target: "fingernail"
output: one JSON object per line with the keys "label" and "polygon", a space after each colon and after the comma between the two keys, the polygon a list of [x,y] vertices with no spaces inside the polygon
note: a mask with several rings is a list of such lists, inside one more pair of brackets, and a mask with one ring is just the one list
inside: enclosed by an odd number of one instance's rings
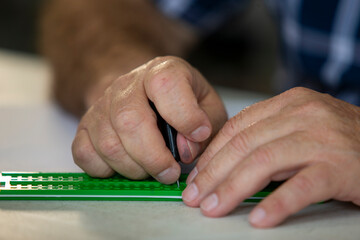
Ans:
{"label": "fingernail", "polygon": [[200,151],[200,144],[187,140],[182,134],[178,133],[177,140],[178,148],[181,159],[184,163],[188,163],[192,162]]}
{"label": "fingernail", "polygon": [[168,183],[169,181],[169,179],[171,179],[176,175],[178,174],[177,169],[175,167],[172,167],[168,168],[158,174],[156,178],[158,181],[164,183]]}
{"label": "fingernail", "polygon": [[189,202],[190,202],[196,199],[199,193],[198,189],[195,183],[191,183],[183,192],[182,197],[184,201]]}
{"label": "fingernail", "polygon": [[186,184],[190,184],[194,179],[197,175],[198,173],[198,171],[196,167],[194,167],[194,168],[190,173],[188,176],[187,181],[186,179]]}
{"label": "fingernail", "polygon": [[264,209],[262,208],[255,208],[252,212],[249,217],[251,223],[253,224],[257,224],[261,223],[261,220],[262,222],[264,218],[265,220],[266,214],[266,213]]}
{"label": "fingernail", "polygon": [[210,133],[210,128],[206,126],[202,126],[198,128],[191,133],[191,137],[196,141],[199,142],[205,140],[208,136],[209,138],[209,136],[211,132]]}
{"label": "fingernail", "polygon": [[200,204],[200,208],[208,212],[209,211],[210,211],[216,207],[218,206],[218,198],[216,194],[214,193],[212,194],[208,197]]}
{"label": "fingernail", "polygon": [[198,154],[200,150],[200,145],[201,144],[197,143],[187,140],[187,144],[190,150],[192,158],[191,160],[194,160]]}

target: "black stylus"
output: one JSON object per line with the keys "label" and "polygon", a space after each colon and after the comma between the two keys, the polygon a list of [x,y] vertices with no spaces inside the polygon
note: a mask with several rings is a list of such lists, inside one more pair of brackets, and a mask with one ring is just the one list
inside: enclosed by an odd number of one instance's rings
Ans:
{"label": "black stylus", "polygon": [[[175,160],[179,162],[180,161],[180,157],[178,152],[176,139],[177,135],[177,131],[163,119],[157,110],[153,102],[149,101],[150,105],[156,114],[157,118],[157,124],[160,131],[161,132],[167,146],[171,152]],[[177,180],[177,185],[179,188],[179,180]]]}

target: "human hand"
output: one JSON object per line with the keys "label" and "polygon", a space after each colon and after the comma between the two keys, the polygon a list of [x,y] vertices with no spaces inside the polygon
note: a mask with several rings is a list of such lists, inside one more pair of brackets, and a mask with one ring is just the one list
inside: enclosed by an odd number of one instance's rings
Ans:
{"label": "human hand", "polygon": [[253,105],[238,114],[227,122],[200,157],[198,163],[188,177],[188,186],[183,193],[183,199],[186,204],[193,207],[200,207],[204,215],[212,217],[219,217],[227,214],[244,200],[259,191],[271,181],[288,180],[254,208],[249,217],[250,222],[253,226],[261,228],[272,227],[280,223],[290,215],[313,203],[333,199],[352,202],[360,206],[360,108],[327,95],[303,88],[294,88],[275,97]]}
{"label": "human hand", "polygon": [[185,163],[191,163],[195,158],[205,147],[211,138],[221,127],[225,123],[227,116],[223,105],[219,97],[210,85],[199,72],[183,60],[175,57],[159,57],[120,77],[111,83],[104,93],[90,108],[80,121],[72,147],[74,161],[89,175],[99,177],[107,177],[112,175],[115,171],[131,179],[142,179],[151,175],[159,181],[167,184],[175,182],[178,178],[180,173],[180,166],[174,159],[166,146],[163,138],[157,127],[156,116],[149,104],[149,99],[153,102],[161,116],[178,131],[177,142],[180,158]]}

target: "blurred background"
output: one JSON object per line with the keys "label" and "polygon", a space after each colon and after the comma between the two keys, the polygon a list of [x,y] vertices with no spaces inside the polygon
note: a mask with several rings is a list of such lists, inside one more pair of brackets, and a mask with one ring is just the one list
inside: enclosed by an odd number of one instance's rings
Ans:
{"label": "blurred background", "polygon": [[13,50],[23,52],[31,53],[35,54],[37,52],[36,49],[37,23],[39,19],[40,12],[43,0],[0,0],[0,48]]}
{"label": "blurred background", "polygon": [[[277,56],[278,48],[274,23],[262,0],[252,0],[247,9],[240,13],[234,18],[229,20],[221,30],[207,37],[192,53],[187,60],[196,67],[206,76],[208,80],[214,84],[265,93],[273,93],[272,81],[277,65]],[[13,51],[33,55],[38,55],[37,38],[37,27],[41,12],[42,6],[45,0],[0,0],[0,50]]]}

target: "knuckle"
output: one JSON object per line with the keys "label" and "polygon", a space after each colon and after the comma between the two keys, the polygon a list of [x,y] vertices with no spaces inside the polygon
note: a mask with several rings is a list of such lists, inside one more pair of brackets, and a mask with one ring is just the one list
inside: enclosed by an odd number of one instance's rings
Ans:
{"label": "knuckle", "polygon": [[321,113],[327,112],[328,108],[328,105],[323,99],[319,98],[315,98],[317,99],[312,99],[304,103],[302,106],[303,109],[308,112],[317,112],[321,111]]}
{"label": "knuckle", "polygon": [[290,214],[290,210],[288,205],[287,205],[285,201],[277,196],[273,196],[271,199],[270,204],[269,203],[272,212],[281,213],[282,215],[286,215]]}
{"label": "knuckle", "polygon": [[201,178],[203,181],[201,182],[210,183],[216,182],[217,171],[213,165],[214,164],[208,164],[206,168],[201,172]]}
{"label": "knuckle", "polygon": [[153,60],[153,61],[148,67],[148,72],[150,77],[148,79],[148,83],[151,91],[155,93],[160,92],[165,92],[172,89],[176,85],[179,80],[185,80],[190,81],[192,78],[192,73],[191,69],[187,63],[183,60],[179,58],[171,56],[167,56],[165,57],[159,57]]}
{"label": "knuckle", "polygon": [[154,176],[155,175],[157,175],[166,169],[169,169],[167,168],[171,167],[172,163],[166,156],[164,158],[163,153],[159,153],[149,152],[145,158],[138,160],[141,162],[137,162],[145,169],[145,171]]}
{"label": "knuckle", "polygon": [[312,180],[308,177],[304,175],[296,175],[292,180],[296,190],[297,188],[302,194],[303,192],[303,196],[307,196],[312,192],[314,188],[314,184],[313,180]]}
{"label": "knuckle", "polygon": [[206,149],[200,157],[198,163],[197,161],[197,166],[198,170],[202,170],[207,164],[207,162],[208,164],[214,155],[215,157],[216,152],[210,148],[209,148],[207,149]]}
{"label": "knuckle", "polygon": [[284,92],[285,95],[289,96],[298,97],[300,94],[300,96],[307,95],[314,92],[313,90],[303,87],[296,87],[292,88]]}
{"label": "knuckle", "polygon": [[308,96],[313,94],[314,92],[314,91],[307,88],[301,87],[294,87],[280,94],[279,96],[282,100],[282,101],[286,103],[291,102],[291,103],[297,100],[302,99],[305,97],[309,97]]}
{"label": "knuckle", "polygon": [[[331,164],[325,163],[319,163],[317,167],[321,170],[319,170],[315,173],[317,174],[312,175],[312,182],[317,184],[317,188],[326,189],[333,189],[337,188],[336,183],[341,182],[337,177],[339,173],[338,169]],[[336,181],[333,180],[336,179]]]}
{"label": "knuckle", "polygon": [[80,145],[75,142],[77,141],[74,141],[72,145],[72,150],[74,158],[75,163],[79,165],[87,165],[87,163],[91,162],[91,152],[93,152],[93,147],[89,144],[82,144]]}
{"label": "knuckle", "polygon": [[169,59],[173,59],[175,57],[171,56],[158,56],[154,58],[150,61],[150,63],[148,67],[151,68],[160,64],[169,60]]}
{"label": "knuckle", "polygon": [[164,67],[168,66],[172,66],[169,64],[185,64],[185,60],[184,60],[181,58],[174,56],[169,55],[165,56],[161,56],[155,57],[152,61],[151,59],[149,66],[147,67],[152,68],[157,66],[159,65],[166,64],[168,65],[163,65]]}
{"label": "knuckle", "polygon": [[115,116],[114,122],[117,129],[121,132],[134,132],[145,120],[145,115],[141,113],[137,110],[128,105],[123,107],[118,110]]}
{"label": "knuckle", "polygon": [[111,159],[115,157],[117,155],[122,152],[122,145],[121,145],[119,140],[114,138],[106,138],[101,140],[100,139],[98,147],[100,152],[105,156],[110,158]]}
{"label": "knuckle", "polygon": [[[241,117],[233,117],[227,121],[224,125],[222,129],[220,130],[221,134],[222,134],[227,137],[231,137],[232,136],[237,132],[238,128],[238,119]],[[241,112],[238,114],[239,115]]]}
{"label": "knuckle", "polygon": [[157,95],[155,94],[162,94],[167,92],[175,88],[177,83],[174,78],[172,73],[168,71],[164,71],[164,69],[161,70],[163,71],[159,71],[155,73],[149,78],[148,82],[150,89],[151,93],[155,96]]}
{"label": "knuckle", "polygon": [[249,139],[248,135],[244,132],[242,132],[238,134],[231,140],[230,141],[230,145],[235,151],[239,153],[243,153],[248,152],[250,148],[249,145]]}
{"label": "knuckle", "polygon": [[262,146],[255,150],[252,155],[252,159],[254,163],[260,166],[268,165],[272,164],[272,162],[274,158],[273,150],[270,147],[266,146]]}
{"label": "knuckle", "polygon": [[306,101],[305,101],[298,105],[290,106],[289,109],[290,109],[289,113],[294,116],[304,115],[313,116],[317,116],[323,118],[331,118],[333,114],[331,107],[324,99],[320,98],[313,98]]}
{"label": "knuckle", "polygon": [[239,192],[239,182],[236,177],[231,177],[225,182],[224,187],[224,195],[230,195],[234,193]]}

